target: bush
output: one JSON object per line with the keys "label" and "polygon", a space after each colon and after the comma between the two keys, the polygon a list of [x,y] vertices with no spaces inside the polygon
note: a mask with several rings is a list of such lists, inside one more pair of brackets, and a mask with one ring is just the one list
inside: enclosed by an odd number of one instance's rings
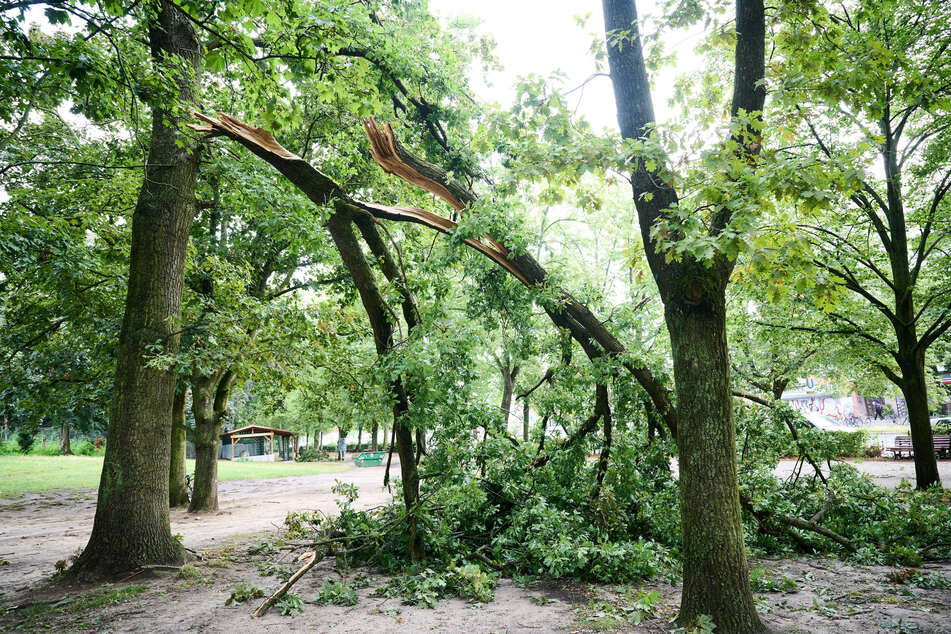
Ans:
{"label": "bush", "polygon": [[30,452],[36,438],[36,434],[22,429],[17,436],[17,443],[19,448],[19,452],[25,454]]}
{"label": "bush", "polygon": [[840,458],[845,457],[861,457],[865,455],[866,445],[868,437],[868,432],[864,430],[853,432],[831,431],[819,431],[820,442],[824,444],[827,452],[831,453],[832,457]]}
{"label": "bush", "polygon": [[881,446],[877,445],[871,445],[866,447],[864,451],[864,455],[869,458],[876,458],[882,456],[882,450]]}
{"label": "bush", "polygon": [[73,451],[75,455],[90,456],[101,456],[105,454],[104,442],[98,448],[95,442],[90,442],[88,438],[73,445]]}
{"label": "bush", "polygon": [[360,600],[355,589],[347,581],[326,581],[317,595],[314,602],[319,605],[356,606]]}
{"label": "bush", "polygon": [[315,447],[310,446],[306,446],[298,449],[295,459],[298,462],[311,462],[318,461],[322,453],[318,453]]}

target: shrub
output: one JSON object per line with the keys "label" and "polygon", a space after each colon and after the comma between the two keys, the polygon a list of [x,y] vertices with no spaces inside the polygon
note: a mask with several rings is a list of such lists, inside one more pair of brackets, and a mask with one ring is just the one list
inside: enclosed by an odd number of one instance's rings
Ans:
{"label": "shrub", "polygon": [[252,599],[264,597],[266,593],[262,588],[246,583],[239,583],[234,589],[225,603],[226,606],[232,606],[240,604]]}
{"label": "shrub", "polygon": [[294,616],[303,612],[303,602],[301,598],[297,593],[289,592],[274,603],[279,609],[282,616]]}
{"label": "shrub", "polygon": [[96,442],[91,442],[87,439],[73,445],[73,451],[75,455],[92,456],[101,456],[105,454],[104,443],[97,447]]}
{"label": "shrub", "polygon": [[319,455],[315,447],[310,446],[300,447],[294,460],[301,462],[313,462],[319,460]]}
{"label": "shrub", "polygon": [[876,458],[882,456],[882,450],[881,446],[877,445],[871,445],[866,447],[864,451],[864,455],[869,458]]}
{"label": "shrub", "polygon": [[320,605],[325,605],[352,606],[357,605],[359,601],[359,597],[356,591],[350,584],[345,581],[326,581],[317,595],[314,603]]}
{"label": "shrub", "polygon": [[19,448],[19,452],[25,454],[30,452],[36,438],[36,434],[22,429],[17,436],[17,443]]}

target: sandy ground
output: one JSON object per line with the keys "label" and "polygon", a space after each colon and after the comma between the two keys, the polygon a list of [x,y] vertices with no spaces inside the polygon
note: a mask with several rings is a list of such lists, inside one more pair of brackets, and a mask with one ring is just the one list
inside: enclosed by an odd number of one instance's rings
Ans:
{"label": "sandy ground", "polygon": [[[528,589],[517,587],[511,580],[501,580],[493,603],[473,606],[458,599],[442,601],[433,609],[402,605],[398,598],[380,598],[369,594],[386,580],[372,571],[337,572],[331,559],[320,564],[294,587],[305,601],[312,600],[326,580],[368,573],[371,584],[360,591],[361,603],[352,607],[319,606],[306,602],[302,615],[283,617],[275,610],[258,621],[249,616],[261,599],[234,608],[223,605],[237,583],[250,583],[272,591],[281,584],[277,576],[261,576],[259,565],[272,561],[291,568],[294,553],[251,555],[249,549],[281,526],[287,511],[319,509],[329,513],[336,509],[330,489],[336,479],[360,485],[362,507],[376,506],[391,499],[382,488],[382,466],[332,474],[221,483],[219,512],[194,516],[177,509],[172,516],[173,532],[182,534],[185,545],[201,554],[196,574],[183,578],[174,571],[126,580],[123,584],[144,583],[148,588],[127,601],[78,614],[58,611],[29,622],[26,610],[4,610],[31,601],[54,601],[84,589],[36,585],[50,576],[58,560],[65,559],[85,544],[94,514],[95,491],[75,491],[31,496],[15,501],[0,501],[0,559],[11,563],[0,566],[0,631],[219,632],[299,631],[369,633],[398,632],[582,632],[605,631],[668,632],[679,602],[680,586],[655,582],[641,590],[656,590],[660,596],[654,614],[635,626],[630,617],[631,588],[556,582]],[[793,580],[794,592],[757,594],[757,605],[765,622],[777,632],[951,632],[951,588],[918,588],[888,579],[894,568],[849,566],[833,559],[800,559],[753,561],[775,577]],[[888,486],[914,474],[911,461],[859,461],[855,465]],[[928,563],[919,570],[926,575],[940,574],[951,583],[951,561]],[[941,463],[944,481],[951,481],[950,461]],[[792,469],[792,462],[780,464],[780,471]]]}
{"label": "sandy ground", "polygon": [[[230,481],[219,484],[219,512],[194,514],[175,508],[171,513],[172,534],[182,534],[184,546],[196,551],[206,550],[223,541],[279,528],[289,511],[320,510],[330,513],[337,511],[331,488],[337,480],[356,484],[361,488],[357,508],[366,508],[388,502],[392,498],[382,487],[385,466],[354,469],[337,473],[255,480]],[[57,561],[65,560],[86,545],[95,513],[96,490],[73,490],[28,495],[16,500],[0,500],[0,559],[10,563],[0,566],[0,602],[51,574]],[[391,472],[399,474],[399,460],[394,456]]]}

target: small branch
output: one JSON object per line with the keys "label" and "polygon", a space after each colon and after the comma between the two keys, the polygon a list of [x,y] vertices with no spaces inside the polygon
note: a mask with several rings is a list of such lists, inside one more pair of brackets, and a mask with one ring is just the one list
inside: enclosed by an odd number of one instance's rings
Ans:
{"label": "small branch", "polygon": [[300,556],[297,561],[302,561],[306,559],[305,563],[296,573],[262,604],[257,608],[253,614],[253,618],[259,618],[265,614],[279,599],[283,597],[294,584],[316,564],[318,560],[317,551],[313,550],[305,553]]}

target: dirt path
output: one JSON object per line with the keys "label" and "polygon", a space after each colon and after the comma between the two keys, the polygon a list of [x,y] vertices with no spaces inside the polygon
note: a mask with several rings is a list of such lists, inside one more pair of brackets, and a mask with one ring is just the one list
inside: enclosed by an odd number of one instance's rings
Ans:
{"label": "dirt path", "polygon": [[[369,467],[339,473],[267,479],[224,482],[219,485],[219,512],[193,515],[180,508],[171,512],[172,534],[181,534],[186,547],[197,551],[213,547],[216,543],[271,530],[281,526],[288,511],[317,510],[332,512],[336,510],[331,488],[336,480],[357,484],[360,488],[359,508],[364,508],[388,502],[392,497],[382,487],[384,467]],[[53,573],[58,561],[66,560],[84,546],[90,532],[95,511],[96,494],[94,490],[72,490],[28,495],[13,502],[0,502],[0,561],[9,561],[9,565],[0,565],[0,602]],[[881,485],[894,489],[902,478],[914,480],[914,465],[912,460],[887,460],[851,461],[859,470],[870,475]],[[938,462],[943,482],[951,482],[951,461]],[[796,462],[783,460],[776,470],[779,476],[789,475]],[[398,474],[398,459],[394,458],[393,472]]]}
{"label": "dirt path", "polygon": [[[359,591],[360,603],[352,607],[319,606],[305,602],[303,614],[284,618],[276,609],[258,621],[249,616],[259,599],[232,608],[224,603],[239,582],[273,590],[281,583],[274,572],[262,574],[262,564],[274,562],[293,567],[291,554],[253,554],[248,548],[281,524],[288,511],[319,509],[331,513],[337,509],[330,489],[336,480],[359,485],[361,508],[389,502],[391,496],[382,489],[383,467],[331,474],[229,482],[220,485],[220,512],[195,516],[176,509],[172,514],[172,527],[190,549],[203,552],[204,558],[191,566],[191,574],[159,573],[152,577],[142,575],[117,586],[90,589],[30,586],[50,576],[57,561],[67,558],[86,543],[95,509],[95,492],[79,491],[34,495],[0,506],[0,558],[11,563],[0,567],[0,604],[59,601],[31,617],[29,609],[0,611],[0,631],[169,632],[299,631],[364,633],[433,631],[440,632],[529,632],[578,631],[669,632],[679,601],[680,585],[656,582],[640,587],[614,587],[554,580],[528,589],[518,587],[509,579],[501,579],[493,603],[472,605],[458,599],[442,601],[433,609],[405,605],[397,598],[374,597],[371,592],[388,580],[372,570],[335,571],[333,558],[322,562],[294,588],[306,601],[315,597],[324,582],[368,573],[367,586]],[[762,585],[764,574],[783,592],[757,592],[757,605],[765,622],[777,631],[866,633],[900,631],[951,632],[951,561],[930,563],[917,571],[924,582],[894,581],[896,568],[853,566],[828,558],[801,558],[753,561]],[[128,598],[83,609],[62,606],[64,593],[116,591],[119,586],[132,591]],[[910,462],[864,461],[855,465],[888,486],[914,468]],[[632,602],[649,590],[658,592],[654,607],[642,622],[633,619]]]}
{"label": "dirt path", "polygon": [[[219,511],[214,513],[190,514],[183,509],[173,509],[171,513],[172,533],[182,535],[184,545],[193,550],[205,550],[223,541],[275,529],[280,526],[289,511],[318,510],[333,512],[337,509],[330,489],[337,480],[358,485],[361,489],[357,508],[366,508],[388,502],[392,497],[381,488],[385,467],[380,466],[327,474],[225,482],[219,484]],[[0,565],[0,602],[53,573],[57,562],[67,559],[86,545],[95,513],[96,492],[92,490],[72,490],[28,495],[11,503],[0,504],[0,560],[9,561],[8,565]],[[399,474],[398,460],[394,458],[393,472]]]}

